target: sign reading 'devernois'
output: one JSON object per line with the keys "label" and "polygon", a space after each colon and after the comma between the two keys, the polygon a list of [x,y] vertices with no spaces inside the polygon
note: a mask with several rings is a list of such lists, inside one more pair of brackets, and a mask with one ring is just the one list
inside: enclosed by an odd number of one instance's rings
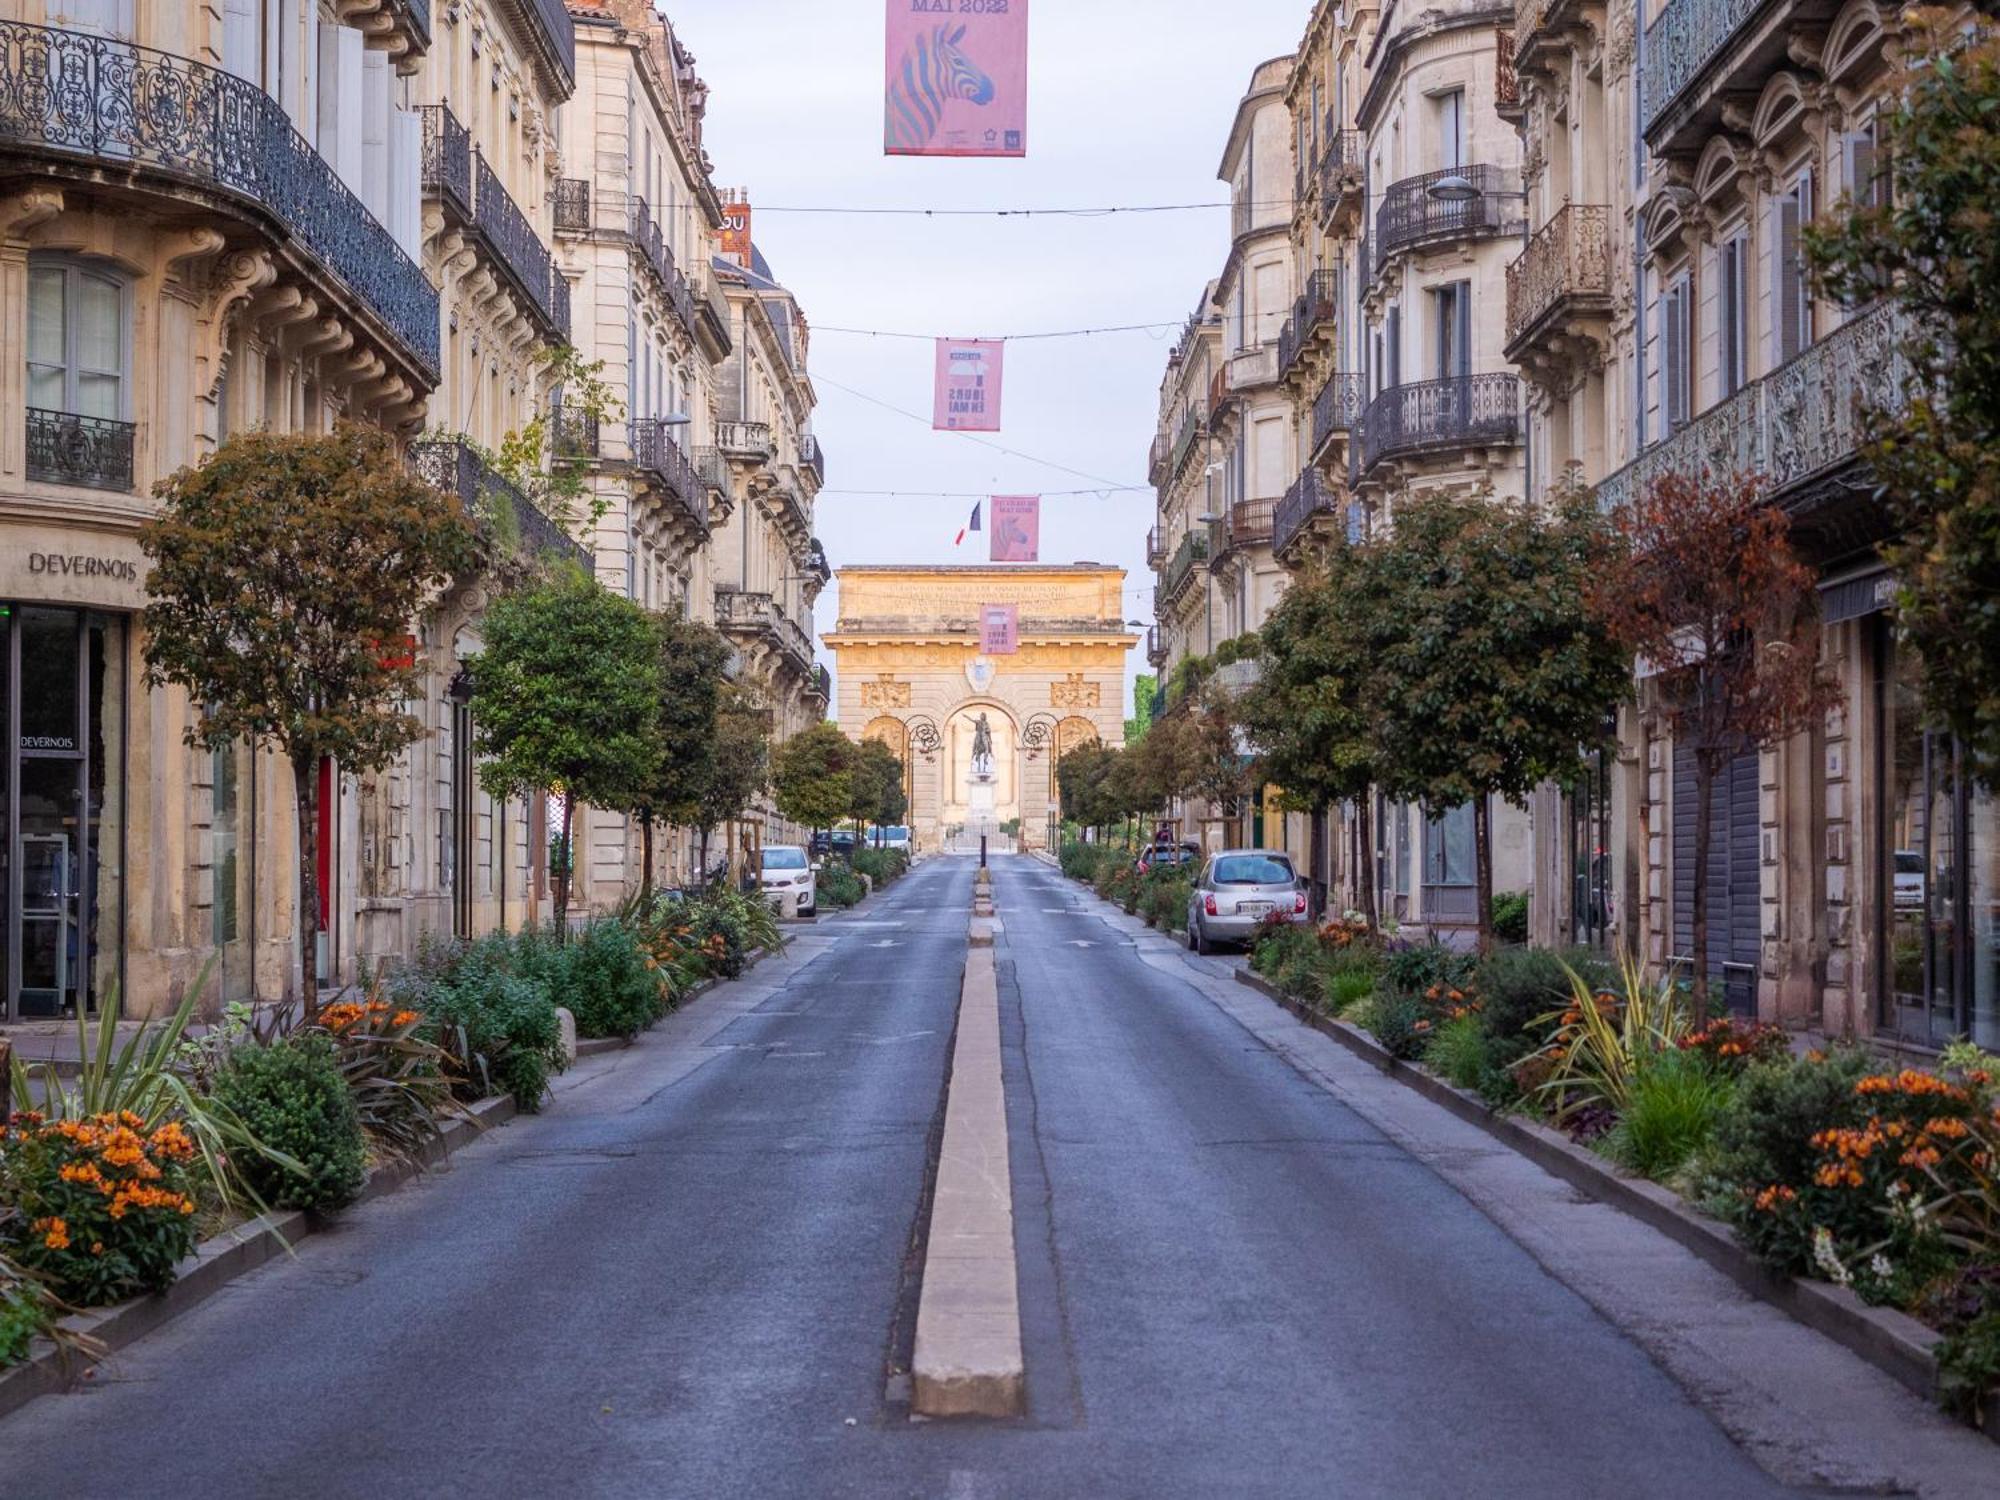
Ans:
{"label": "sign reading 'devernois'", "polygon": [[986,604],[981,609],[981,653],[985,655],[1015,654],[1019,649],[1018,606],[1014,604]]}
{"label": "sign reading 'devernois'", "polygon": [[990,535],[990,560],[994,562],[1037,562],[1039,552],[1039,496],[993,496]]}
{"label": "sign reading 'devernois'", "polygon": [[933,427],[937,430],[998,432],[1000,425],[1004,343],[998,340],[938,339],[936,345]]}
{"label": "sign reading 'devernois'", "polygon": [[884,151],[890,155],[965,157],[1024,157],[1025,147],[1028,0],[887,0]]}

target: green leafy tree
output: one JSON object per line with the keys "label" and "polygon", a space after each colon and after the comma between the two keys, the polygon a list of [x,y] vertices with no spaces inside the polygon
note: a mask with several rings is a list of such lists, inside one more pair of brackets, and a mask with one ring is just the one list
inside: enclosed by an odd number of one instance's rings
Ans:
{"label": "green leafy tree", "polygon": [[1905,12],[1907,62],[1875,116],[1880,170],[1805,238],[1827,290],[1851,303],[1867,303],[1887,294],[1908,317],[1902,348],[1912,379],[1877,379],[1864,453],[1889,509],[1898,538],[1883,549],[1899,580],[1898,625],[1921,659],[1928,709],[1964,741],[1985,778],[2000,778],[2000,440],[2000,242],[1994,210],[2000,199],[2000,34],[1991,20],[1939,8]]}
{"label": "green leafy tree", "polygon": [[[1338,545],[1317,568],[1294,579],[1262,628],[1260,680],[1239,702],[1238,711],[1266,778],[1280,788],[1287,805],[1316,814],[1347,800],[1365,809],[1376,775],[1376,728],[1373,707],[1383,691],[1356,606],[1365,597],[1361,550]],[[1372,927],[1377,920],[1371,817],[1356,818],[1360,841],[1356,854],[1359,901]]]}
{"label": "green leafy tree", "polygon": [[1142,673],[1134,677],[1134,714],[1125,720],[1124,742],[1126,747],[1134,746],[1143,740],[1153,721],[1154,700],[1157,690],[1158,679],[1156,674]]}
{"label": "green leafy tree", "polygon": [[863,740],[856,747],[850,772],[851,800],[848,813],[856,821],[858,833],[864,832],[868,824],[897,820],[901,812],[886,817],[883,810],[893,801],[900,802],[904,774],[902,761],[887,744],[875,740]]}
{"label": "green leafy tree", "polygon": [[1541,510],[1484,496],[1433,496],[1399,505],[1392,534],[1366,548],[1359,564],[1375,582],[1364,594],[1366,645],[1380,667],[1375,776],[1387,793],[1442,809],[1470,802],[1473,807],[1479,940],[1483,952],[1493,943],[1491,803],[1498,796],[1522,803],[1539,783],[1573,773],[1584,746],[1599,739],[1606,714],[1629,691],[1631,656],[1591,610],[1594,591],[1617,555],[1612,534],[1584,492],[1564,488]]}
{"label": "green leafy tree", "polygon": [[1692,753],[1696,773],[1691,928],[1695,1022],[1706,1022],[1708,998],[1708,891],[1713,793],[1718,777],[1734,758],[1775,744],[1806,727],[1838,699],[1834,686],[1819,670],[1815,575],[1789,547],[1789,518],[1767,498],[1760,478],[1668,474],[1658,477],[1616,515],[1621,545],[1593,581],[1595,608],[1607,637],[1648,662],[1647,687],[1675,742]]}
{"label": "green leafy tree", "polygon": [[485,649],[470,665],[474,686],[474,739],[485,760],[478,769],[482,787],[497,798],[559,791],[562,807],[555,904],[558,932],[565,931],[574,863],[572,832],[576,803],[623,809],[635,806],[655,780],[660,757],[661,646],[656,624],[639,605],[605,590],[578,569],[563,569],[545,581],[504,595],[489,609],[484,625]]}
{"label": "green leafy tree", "polygon": [[660,691],[657,707],[658,763],[632,809],[641,826],[643,853],[643,890],[650,895],[654,879],[654,821],[664,818],[683,827],[695,827],[701,811],[701,800],[718,748],[718,723],[730,647],[717,630],[672,611],[653,618],[658,640]]}
{"label": "green leafy tree", "polygon": [[854,802],[853,783],[858,747],[835,725],[823,721],[782,744],[774,759],[773,785],[778,809],[787,819],[811,829],[829,828],[851,813]]}
{"label": "green leafy tree", "polygon": [[1107,803],[1106,780],[1121,754],[1093,740],[1062,754],[1057,767],[1057,784],[1062,816],[1081,827],[1103,829],[1121,815]]}
{"label": "green leafy tree", "polygon": [[209,751],[240,741],[277,750],[291,766],[298,824],[300,973],[306,1009],[317,1011],[319,767],[324,760],[355,776],[378,772],[426,732],[406,706],[421,693],[421,668],[404,643],[423,611],[454,581],[479,570],[482,550],[476,528],[457,501],[417,479],[381,431],[345,424],[329,435],[239,434],[201,465],[181,470],[156,488],[163,508],[139,533],[151,562],[142,625],[147,683],[183,687],[198,710],[187,741]]}
{"label": "green leafy tree", "polygon": [[769,715],[742,686],[726,682],[720,691],[712,752],[702,770],[686,820],[700,833],[700,871],[705,882],[709,866],[709,842],[714,829],[726,821],[739,817],[769,785],[770,761]]}

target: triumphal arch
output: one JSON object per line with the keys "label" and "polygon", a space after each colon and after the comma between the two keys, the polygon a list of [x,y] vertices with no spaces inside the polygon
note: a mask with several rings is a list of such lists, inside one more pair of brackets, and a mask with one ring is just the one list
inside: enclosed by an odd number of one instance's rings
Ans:
{"label": "triumphal arch", "polygon": [[[1090,563],[1054,566],[852,566],[838,571],[839,626],[823,639],[835,656],[838,725],[852,737],[883,740],[903,758],[909,776],[912,827],[923,847],[936,848],[947,831],[966,826],[975,771],[974,744],[978,721],[984,714],[991,743],[992,797],[998,820],[1019,819],[1023,844],[1035,848],[1046,842],[1055,763],[1060,754],[1092,739],[1114,746],[1122,742],[1126,657],[1138,639],[1124,623],[1124,570]],[[987,605],[1014,605],[1018,611],[1018,646],[1013,652],[983,652],[979,620]]]}

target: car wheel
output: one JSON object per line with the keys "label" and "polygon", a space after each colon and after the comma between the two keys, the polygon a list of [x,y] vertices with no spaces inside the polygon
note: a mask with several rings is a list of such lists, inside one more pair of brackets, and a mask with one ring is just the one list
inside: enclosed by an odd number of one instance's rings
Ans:
{"label": "car wheel", "polygon": [[1210,946],[1205,937],[1198,918],[1191,918],[1189,924],[1189,944],[1191,951],[1198,955],[1207,955],[1210,951]]}

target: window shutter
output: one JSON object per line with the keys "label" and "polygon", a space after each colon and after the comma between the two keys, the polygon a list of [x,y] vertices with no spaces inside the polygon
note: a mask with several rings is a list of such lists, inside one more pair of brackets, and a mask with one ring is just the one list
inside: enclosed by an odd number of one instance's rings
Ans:
{"label": "window shutter", "polygon": [[1386,385],[1391,388],[1400,384],[1400,306],[1394,306],[1389,309],[1387,317],[1387,340]]}
{"label": "window shutter", "polygon": [[1688,317],[1692,290],[1689,282],[1684,276],[1670,288],[1664,300],[1663,335],[1665,346],[1662,367],[1662,377],[1667,430],[1670,434],[1685,425],[1689,416],[1688,362],[1690,355],[1688,336]]}
{"label": "window shutter", "polygon": [[1778,252],[1776,260],[1775,300],[1777,304],[1778,356],[1780,362],[1789,361],[1801,352],[1807,342],[1804,324],[1805,301],[1804,270],[1801,263],[1799,237],[1801,222],[1801,183],[1800,188],[1778,200]]}
{"label": "window shutter", "polygon": [[236,77],[261,86],[259,74],[259,19],[256,0],[224,0],[221,60],[224,68]]}
{"label": "window shutter", "polygon": [[1857,207],[1872,207],[1877,205],[1876,146],[1872,124],[1869,130],[1850,134],[1846,140],[1846,174],[1849,194]]}
{"label": "window shutter", "polygon": [[1449,373],[1458,378],[1470,377],[1471,369],[1471,344],[1472,336],[1470,312],[1471,299],[1469,282],[1460,282],[1455,285],[1455,303],[1457,322],[1455,345],[1455,368]]}

